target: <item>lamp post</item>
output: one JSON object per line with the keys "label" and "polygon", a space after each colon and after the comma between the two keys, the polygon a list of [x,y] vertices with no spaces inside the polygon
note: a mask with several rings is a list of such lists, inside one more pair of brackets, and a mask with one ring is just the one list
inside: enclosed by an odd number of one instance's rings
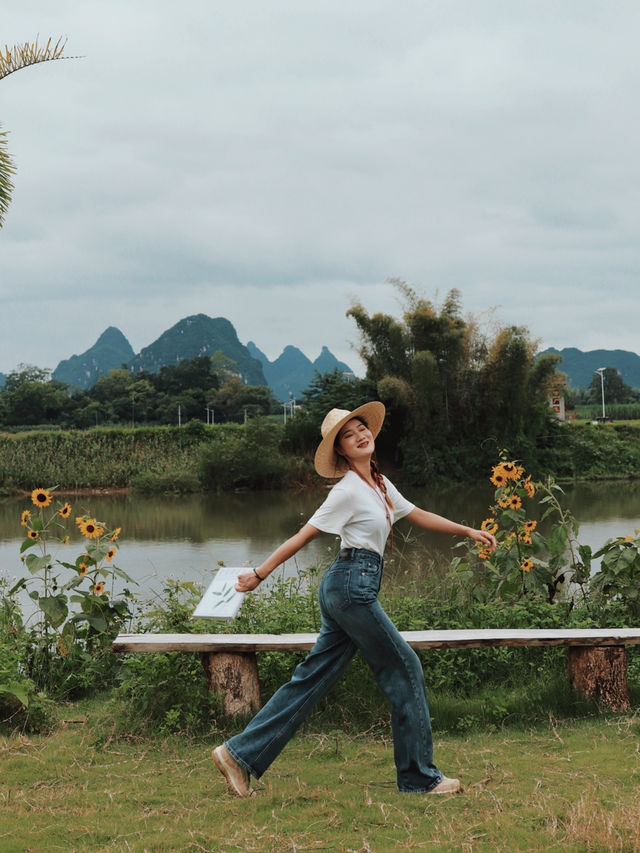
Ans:
{"label": "lamp post", "polygon": [[602,408],[602,419],[605,420],[605,407],[604,384],[604,373],[607,368],[601,367],[594,372],[600,375],[601,383]]}

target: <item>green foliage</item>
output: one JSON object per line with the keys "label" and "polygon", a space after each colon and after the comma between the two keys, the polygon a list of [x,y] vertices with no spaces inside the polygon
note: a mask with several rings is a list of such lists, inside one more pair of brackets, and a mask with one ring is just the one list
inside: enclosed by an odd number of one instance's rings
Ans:
{"label": "green foliage", "polygon": [[[112,641],[131,617],[130,603],[132,595],[126,586],[120,599],[114,597],[114,582],[135,583],[114,562],[118,549],[116,544],[120,531],[86,515],[75,519],[86,541],[86,549],[74,559],[64,554],[69,541],[66,526],[73,511],[69,502],[50,509],[54,499],[53,489],[37,488],[32,493],[32,503],[36,508],[23,511],[21,523],[25,530],[25,539],[21,547],[22,559],[28,572],[8,592],[4,600],[6,631],[19,639],[20,665],[24,674],[35,684],[36,689],[58,697],[76,695],[89,689],[104,686],[113,670],[110,648]],[[12,597],[21,589],[25,589],[37,610],[29,626],[24,623]]]}
{"label": "green foliage", "polygon": [[630,535],[623,538],[611,539],[592,555],[594,559],[601,558],[600,570],[593,576],[592,585],[596,595],[601,596],[606,604],[613,607],[617,620],[626,624],[637,625],[640,617],[640,531],[635,531],[635,536]]}
{"label": "green foliage", "polygon": [[[140,732],[155,729],[165,734],[180,731],[192,734],[206,732],[216,728],[218,719],[222,717],[220,697],[208,691],[204,672],[197,654],[174,653],[147,655],[130,655],[125,659],[114,699],[121,730]],[[141,619],[142,630],[151,632],[192,633],[197,624],[190,618],[202,594],[200,587],[194,583],[170,581],[163,591],[162,597],[149,603]]]}
{"label": "green foliage", "polygon": [[477,325],[462,318],[460,294],[455,290],[450,292],[439,310],[401,281],[393,280],[393,284],[405,298],[402,321],[386,315],[369,315],[361,305],[354,306],[348,313],[356,322],[362,338],[360,353],[367,366],[367,378],[376,383],[376,396],[392,410],[393,416],[386,430],[389,442],[399,446],[404,458],[404,469],[411,484],[422,485],[435,477],[454,479],[476,477],[486,468],[487,458],[499,443],[528,451],[527,458],[535,463],[537,443],[553,428],[547,398],[550,384],[563,385],[562,378],[555,372],[559,357],[551,355],[535,361],[536,348],[524,327],[511,327],[499,330],[493,339],[481,333]]}
{"label": "green foliage", "polygon": [[225,429],[218,429],[211,435],[211,441],[201,447],[199,459],[199,470],[201,482],[206,489],[222,491],[234,488],[256,488],[260,489],[279,488],[283,483],[287,474],[287,461],[280,451],[280,443],[282,439],[282,427],[257,418],[247,422],[244,427],[228,425]]}

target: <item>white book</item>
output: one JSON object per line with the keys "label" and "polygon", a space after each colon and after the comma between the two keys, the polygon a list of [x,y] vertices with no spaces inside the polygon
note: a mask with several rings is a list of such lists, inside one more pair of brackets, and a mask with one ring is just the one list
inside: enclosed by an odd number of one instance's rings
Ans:
{"label": "white book", "polygon": [[217,571],[192,616],[198,618],[223,619],[235,619],[247,593],[235,591],[235,585],[239,575],[248,571],[247,567],[238,568],[222,566]]}

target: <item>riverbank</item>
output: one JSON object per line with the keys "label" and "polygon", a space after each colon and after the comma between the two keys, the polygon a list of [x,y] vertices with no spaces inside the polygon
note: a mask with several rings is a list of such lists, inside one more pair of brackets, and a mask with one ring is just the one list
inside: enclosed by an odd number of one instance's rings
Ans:
{"label": "riverbank", "polygon": [[[254,420],[245,426],[233,424],[213,426],[193,422],[185,426],[130,429],[98,429],[83,431],[34,431],[12,435],[0,433],[0,494],[8,495],[30,490],[36,486],[57,486],[60,491],[90,494],[98,491],[127,489],[149,494],[181,493],[249,489],[295,488],[319,482],[314,473],[311,454],[304,459],[287,453],[284,429],[281,425]],[[551,474],[559,481],[640,479],[640,428],[639,424],[622,422],[610,425],[568,424],[554,433],[553,442],[530,453],[538,461],[530,464],[524,450],[521,461],[536,479]],[[403,484],[403,469],[397,469],[396,481]],[[487,476],[494,461],[487,458]],[[478,482],[471,475],[465,482]]]}
{"label": "riverbank", "polygon": [[223,738],[223,732],[196,739],[183,736],[115,739],[102,699],[64,707],[59,726],[52,735],[0,738],[4,775],[0,792],[0,843],[5,853],[39,849],[61,849],[89,853],[193,853],[197,851],[276,853],[292,850],[385,853],[401,850],[432,850],[495,853],[517,850],[640,851],[640,807],[638,803],[637,756],[638,722],[634,716],[606,716],[583,720],[553,721],[520,729],[485,731],[466,736],[435,736],[436,761],[446,774],[462,778],[464,794],[449,797],[403,796],[396,790],[391,743],[388,731],[361,733],[347,730],[299,734],[256,786],[257,796],[247,801],[230,797],[210,758],[211,749]]}

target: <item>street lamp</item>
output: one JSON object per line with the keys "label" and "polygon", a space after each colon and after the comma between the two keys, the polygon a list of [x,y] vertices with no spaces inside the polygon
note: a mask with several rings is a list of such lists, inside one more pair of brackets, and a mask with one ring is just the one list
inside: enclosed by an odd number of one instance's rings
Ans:
{"label": "street lamp", "polygon": [[602,419],[605,420],[605,407],[604,384],[604,373],[607,368],[601,367],[595,371],[595,374],[600,374],[601,384],[602,408]]}

